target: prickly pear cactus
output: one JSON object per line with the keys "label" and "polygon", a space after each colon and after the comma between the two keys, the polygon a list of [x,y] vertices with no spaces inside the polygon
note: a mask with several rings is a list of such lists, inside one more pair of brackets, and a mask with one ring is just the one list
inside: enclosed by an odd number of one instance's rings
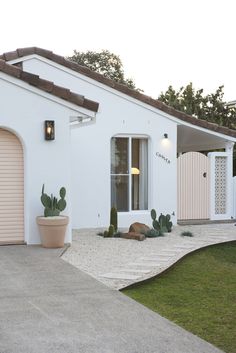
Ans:
{"label": "prickly pear cactus", "polygon": [[153,235],[151,236],[159,236],[156,234],[159,234],[161,228],[159,223],[156,218],[156,213],[155,209],[152,209],[151,212],[151,217],[153,221],[152,224],[155,231],[152,232]]}
{"label": "prickly pear cactus", "polygon": [[54,197],[51,193],[51,197],[44,192],[44,186],[43,184],[42,190],[41,201],[44,207],[45,207],[44,212],[44,216],[46,217],[55,216],[59,216],[61,211],[63,211],[66,207],[65,194],[66,196],[66,190],[63,186],[60,190],[60,200],[58,201],[56,197]]}
{"label": "prickly pear cactus", "polygon": [[151,217],[153,221],[156,220],[156,213],[155,209],[152,209],[151,212]]}
{"label": "prickly pear cactus", "polygon": [[167,223],[166,216],[165,217],[162,213],[159,217],[159,221],[161,230],[163,233],[169,232],[168,231],[166,224]]}
{"label": "prickly pear cactus", "polygon": [[168,213],[166,216],[166,225],[168,232],[171,232],[173,224],[170,220],[171,218],[171,217]]}
{"label": "prickly pear cactus", "polygon": [[154,222],[151,224],[153,224],[153,228],[158,231],[160,230],[160,224],[159,223],[156,219],[152,221]]}
{"label": "prickly pear cactus", "polygon": [[[160,235],[163,235],[163,233],[170,232],[171,232],[172,226],[173,225],[171,221],[170,222],[171,217],[168,213],[166,216],[161,213],[157,221],[156,217],[156,213],[155,209],[152,209],[151,212],[151,217],[153,221],[152,223],[154,230],[160,233]],[[157,236],[155,232],[152,232],[153,235],[151,236]]]}

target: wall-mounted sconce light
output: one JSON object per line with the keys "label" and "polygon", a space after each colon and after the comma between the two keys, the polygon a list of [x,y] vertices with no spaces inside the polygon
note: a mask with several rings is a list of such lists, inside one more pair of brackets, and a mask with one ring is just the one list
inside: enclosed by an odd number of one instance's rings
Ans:
{"label": "wall-mounted sconce light", "polygon": [[168,138],[168,134],[166,133],[164,133],[164,138],[168,139],[166,138]]}
{"label": "wall-mounted sconce light", "polygon": [[53,120],[46,120],[45,123],[45,128],[44,126],[45,132],[45,140],[54,140],[55,138],[55,124]]}

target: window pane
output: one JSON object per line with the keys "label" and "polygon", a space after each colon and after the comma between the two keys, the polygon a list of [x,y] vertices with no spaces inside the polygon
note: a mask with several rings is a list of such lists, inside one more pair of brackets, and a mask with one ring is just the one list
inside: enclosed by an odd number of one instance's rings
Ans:
{"label": "window pane", "polygon": [[128,163],[129,165],[128,156],[128,138],[112,138],[111,141],[111,174],[128,174],[129,172],[129,168]]}
{"label": "window pane", "polygon": [[132,210],[144,210],[148,209],[148,143],[147,139],[132,139],[132,164],[131,168],[132,178]]}
{"label": "window pane", "polygon": [[129,181],[129,176],[113,176],[112,174],[111,179],[111,207],[116,207],[118,211],[129,211],[129,185],[128,187]]}

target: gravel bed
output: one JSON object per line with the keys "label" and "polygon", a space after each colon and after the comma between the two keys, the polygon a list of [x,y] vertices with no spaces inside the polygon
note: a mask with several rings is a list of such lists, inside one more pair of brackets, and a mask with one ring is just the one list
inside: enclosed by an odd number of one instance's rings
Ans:
{"label": "gravel bed", "polygon": [[[205,225],[183,226],[175,226],[172,231],[163,237],[153,238],[148,238],[143,241],[117,238],[104,238],[96,234],[102,229],[82,229],[73,231],[73,242],[71,248],[70,246],[61,258],[100,281],[106,285],[114,289],[121,289],[135,282],[152,277],[166,269],[187,253],[204,246],[225,241],[236,240],[236,227],[232,224],[217,224]],[[143,257],[151,258],[158,254],[164,262],[160,261],[160,266],[152,267],[148,273],[142,273],[138,280],[109,279],[100,276],[109,273],[125,273],[135,274],[135,269],[139,268],[143,269],[147,267],[129,265],[132,263],[143,262]],[[180,234],[184,231],[189,231],[193,233],[194,237],[182,237]]]}

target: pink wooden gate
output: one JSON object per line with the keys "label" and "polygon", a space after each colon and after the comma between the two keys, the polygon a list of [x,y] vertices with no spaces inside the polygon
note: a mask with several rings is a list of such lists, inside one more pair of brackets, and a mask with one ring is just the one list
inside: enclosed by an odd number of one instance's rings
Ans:
{"label": "pink wooden gate", "polygon": [[210,204],[210,161],[208,157],[201,153],[197,152],[189,152],[183,154],[178,158],[177,163],[177,175],[178,185],[177,189],[178,201],[178,205],[177,214],[178,220],[203,219],[209,219],[210,212],[209,208]]}

